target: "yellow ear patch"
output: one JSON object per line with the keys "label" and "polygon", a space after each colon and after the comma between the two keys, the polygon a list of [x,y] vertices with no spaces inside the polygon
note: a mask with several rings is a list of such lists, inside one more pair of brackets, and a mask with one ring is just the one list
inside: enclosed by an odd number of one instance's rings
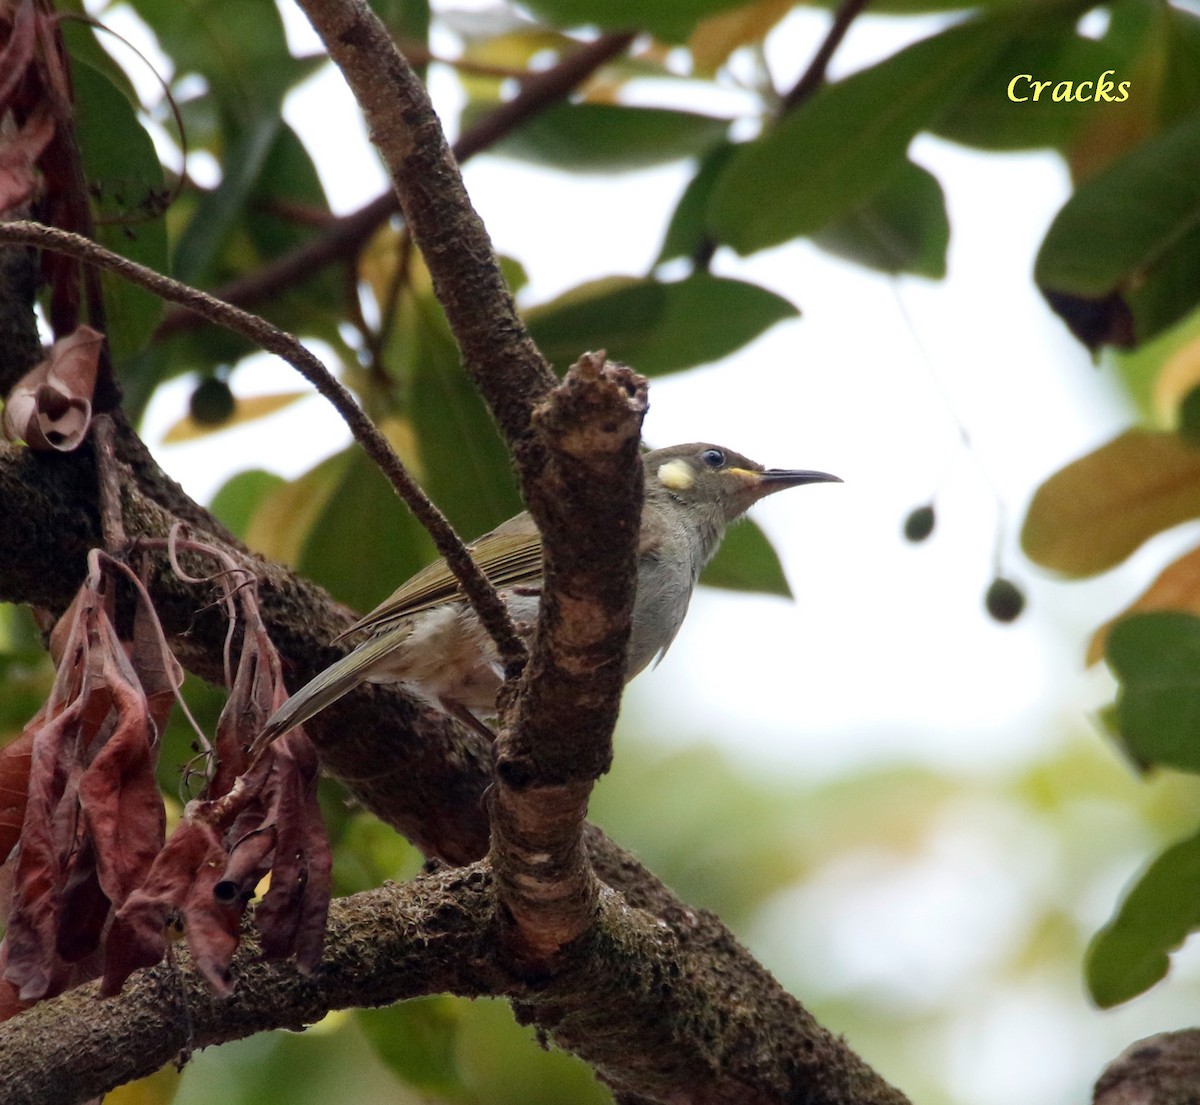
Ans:
{"label": "yellow ear patch", "polygon": [[662,464],[657,471],[657,478],[662,485],[669,490],[676,491],[685,491],[690,489],[695,481],[695,473],[687,462],[681,459],[675,459]]}

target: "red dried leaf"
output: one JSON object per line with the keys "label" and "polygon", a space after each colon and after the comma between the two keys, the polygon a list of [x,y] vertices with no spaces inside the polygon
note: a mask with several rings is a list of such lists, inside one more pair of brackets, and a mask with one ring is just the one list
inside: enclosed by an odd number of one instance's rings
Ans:
{"label": "red dried leaf", "polygon": [[0,944],[0,1023],[21,1012],[28,1007],[29,1003],[20,1001],[17,988],[2,977],[6,964],[6,948]]}
{"label": "red dried leaf", "polygon": [[35,8],[32,0],[22,0],[14,12],[7,40],[0,52],[0,113],[7,111],[16,91],[32,61],[36,34]]}
{"label": "red dried leaf", "polygon": [[271,776],[272,805],[266,818],[275,824],[276,844],[269,889],[255,915],[255,923],[262,937],[264,953],[271,959],[295,955],[301,970],[314,970],[320,961],[330,900],[332,859],[317,797],[318,761],[314,750],[305,735],[295,732],[272,746],[276,766]]}
{"label": "red dried leaf", "polygon": [[185,931],[189,949],[197,968],[218,992],[228,993],[232,986],[230,964],[238,945],[240,919],[245,906],[221,901],[216,894],[216,887],[222,876],[223,863],[215,859],[199,870],[184,904]]}
{"label": "red dried leaf", "polygon": [[69,335],[54,343],[48,356],[21,379],[13,388],[3,412],[3,433],[11,440],[25,440],[31,449],[45,451],[71,451],[85,439],[90,424],[92,400],[104,336],[88,326],[79,326]]}
{"label": "red dried leaf", "polygon": [[62,894],[62,902],[55,952],[64,963],[76,965],[93,954],[99,946],[111,906],[109,899],[101,887],[97,870],[95,850],[90,839],[85,836],[81,839],[79,849],[72,859]]}
{"label": "red dried leaf", "polygon": [[164,842],[165,816],[155,774],[154,728],[145,696],[110,623],[105,620],[100,629],[104,680],[113,697],[117,724],[78,781],[78,798],[90,837],[95,844],[99,882],[113,905],[119,907],[133,889],[142,883]]}
{"label": "red dried leaf", "polygon": [[141,602],[135,614],[130,656],[155,726],[155,742],[160,737],[166,726],[184,677],[182,666],[168,648],[155,614]]}
{"label": "red dried leaf", "polygon": [[185,903],[198,872],[207,864],[219,871],[224,862],[224,851],[213,829],[207,824],[185,818],[177,827],[154,861],[143,885],[131,893],[116,914],[105,942],[105,967],[102,993],[109,996],[118,992],[126,979],[134,970],[160,962],[166,950],[166,929],[172,914],[183,915]]}
{"label": "red dried leaf", "polygon": [[0,865],[8,858],[19,837],[26,806],[34,730],[27,727],[16,739],[0,750]]}
{"label": "red dried leaf", "polygon": [[214,888],[215,895],[221,902],[229,904],[239,902],[244,906],[251,899],[258,884],[270,868],[270,861],[276,846],[276,832],[274,826],[255,828],[239,836],[235,837],[236,826],[227,836],[237,839],[231,848],[225,868]]}
{"label": "red dried leaf", "polygon": [[54,118],[45,104],[41,104],[10,139],[0,144],[0,213],[11,211],[28,201],[38,189],[39,179],[36,164],[46,147],[54,137],[56,130]]}
{"label": "red dried leaf", "polygon": [[67,784],[70,737],[80,729],[86,700],[79,698],[53,720],[42,726],[34,735],[28,801],[22,831],[15,878],[13,909],[5,937],[8,959],[4,977],[18,987],[20,997],[24,1002],[44,997],[54,989],[56,979],[62,975],[56,951],[65,869],[74,841],[73,831],[64,837],[64,818],[58,815]]}

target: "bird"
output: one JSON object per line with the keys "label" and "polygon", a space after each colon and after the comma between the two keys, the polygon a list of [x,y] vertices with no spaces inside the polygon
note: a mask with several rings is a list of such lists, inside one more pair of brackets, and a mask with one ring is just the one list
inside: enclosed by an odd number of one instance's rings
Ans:
{"label": "bird", "polygon": [[[272,714],[250,748],[255,756],[277,737],[304,723],[362,683],[401,683],[424,701],[490,736],[485,720],[494,716],[503,671],[493,640],[475,616],[444,559],[417,572],[382,603],[335,638],[335,642],[364,630],[369,634],[357,647],[314,677]],[[769,469],[723,446],[700,442],[672,446],[643,453],[645,489],[637,554],[637,580],[625,674],[627,682],[666,653],[680,629],[701,571],[717,550],[729,525],[740,519],[754,503],[778,491],[810,483],[842,482],[838,476],[814,470]],[[473,558],[504,600],[518,632],[531,640],[537,621],[542,581],[542,551],[539,531],[529,513],[523,511],[467,546]]]}

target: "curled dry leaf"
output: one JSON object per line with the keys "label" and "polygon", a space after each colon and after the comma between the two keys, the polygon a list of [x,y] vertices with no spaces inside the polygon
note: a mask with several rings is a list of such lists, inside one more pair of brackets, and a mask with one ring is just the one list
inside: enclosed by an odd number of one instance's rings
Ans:
{"label": "curled dry leaf", "polygon": [[165,926],[174,917],[182,922],[192,958],[213,987],[223,992],[231,986],[230,964],[238,943],[240,919],[263,878],[270,872],[270,886],[254,917],[267,957],[295,956],[301,969],[313,970],[320,961],[331,890],[331,855],[317,800],[317,757],[306,737],[297,730],[252,763],[245,751],[285,695],[279,658],[262,621],[255,590],[244,573],[214,548],[193,542],[174,542],[179,547],[214,556],[226,563],[226,571],[214,578],[224,586],[227,610],[235,611],[243,626],[242,643],[230,693],[218,723],[212,776],[201,799],[189,804],[177,829],[155,861],[151,876],[117,913],[106,942],[105,993],[116,993],[133,970],[157,961],[166,951]]}
{"label": "curled dry leaf", "polygon": [[76,449],[86,436],[91,418],[92,400],[104,336],[85,324],[53,344],[47,357],[22,378],[14,387],[8,398],[3,414],[3,433],[10,440],[24,440],[31,449],[69,451]]}
{"label": "curled dry leaf", "polygon": [[109,915],[145,878],[163,842],[164,814],[153,771],[158,732],[136,673],[113,627],[111,593],[96,552],[89,559],[89,575],[63,620],[69,628],[59,637],[60,661],[48,701],[20,739],[28,744],[27,786],[18,846],[8,861],[13,873],[12,908],[4,943],[4,975],[23,1003],[56,993],[79,979],[73,968],[95,953]]}
{"label": "curled dry leaf", "polygon": [[[331,889],[331,857],[317,798],[318,757],[299,729],[250,763],[246,750],[268,716],[285,698],[280,661],[263,624],[251,576],[210,545],[173,540],[168,549],[180,577],[198,583],[178,566],[177,547],[221,560],[225,570],[214,577],[224,590],[224,606],[243,627],[236,674],[218,728],[209,782],[201,798],[190,803],[172,837],[164,842],[164,811],[155,776],[158,739],[181,680],[181,669],[170,653],[144,589],[131,571],[95,549],[89,557],[89,577],[51,637],[58,670],[48,701],[17,742],[0,755],[0,846],[7,840],[0,878],[12,881],[12,908],[0,954],[0,1017],[101,973],[103,993],[116,993],[132,971],[163,959],[171,926],[183,925],[193,962],[215,989],[227,992],[243,914],[265,875],[272,881],[255,917],[265,955],[295,956],[302,969],[313,970],[320,961]],[[138,589],[142,601],[129,642],[119,640],[112,620],[112,578],[120,573]]]}

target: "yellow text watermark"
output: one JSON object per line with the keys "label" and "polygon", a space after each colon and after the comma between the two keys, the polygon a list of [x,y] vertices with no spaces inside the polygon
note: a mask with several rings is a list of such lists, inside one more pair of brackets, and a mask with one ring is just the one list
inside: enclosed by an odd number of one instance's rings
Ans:
{"label": "yellow text watermark", "polygon": [[1100,74],[1097,79],[1074,82],[1067,80],[1056,81],[1035,79],[1033,75],[1024,73],[1015,75],[1008,83],[1007,94],[1010,101],[1019,102],[1050,100],[1056,102],[1101,102],[1122,103],[1129,98],[1130,80],[1114,81],[1115,70],[1109,69]]}

